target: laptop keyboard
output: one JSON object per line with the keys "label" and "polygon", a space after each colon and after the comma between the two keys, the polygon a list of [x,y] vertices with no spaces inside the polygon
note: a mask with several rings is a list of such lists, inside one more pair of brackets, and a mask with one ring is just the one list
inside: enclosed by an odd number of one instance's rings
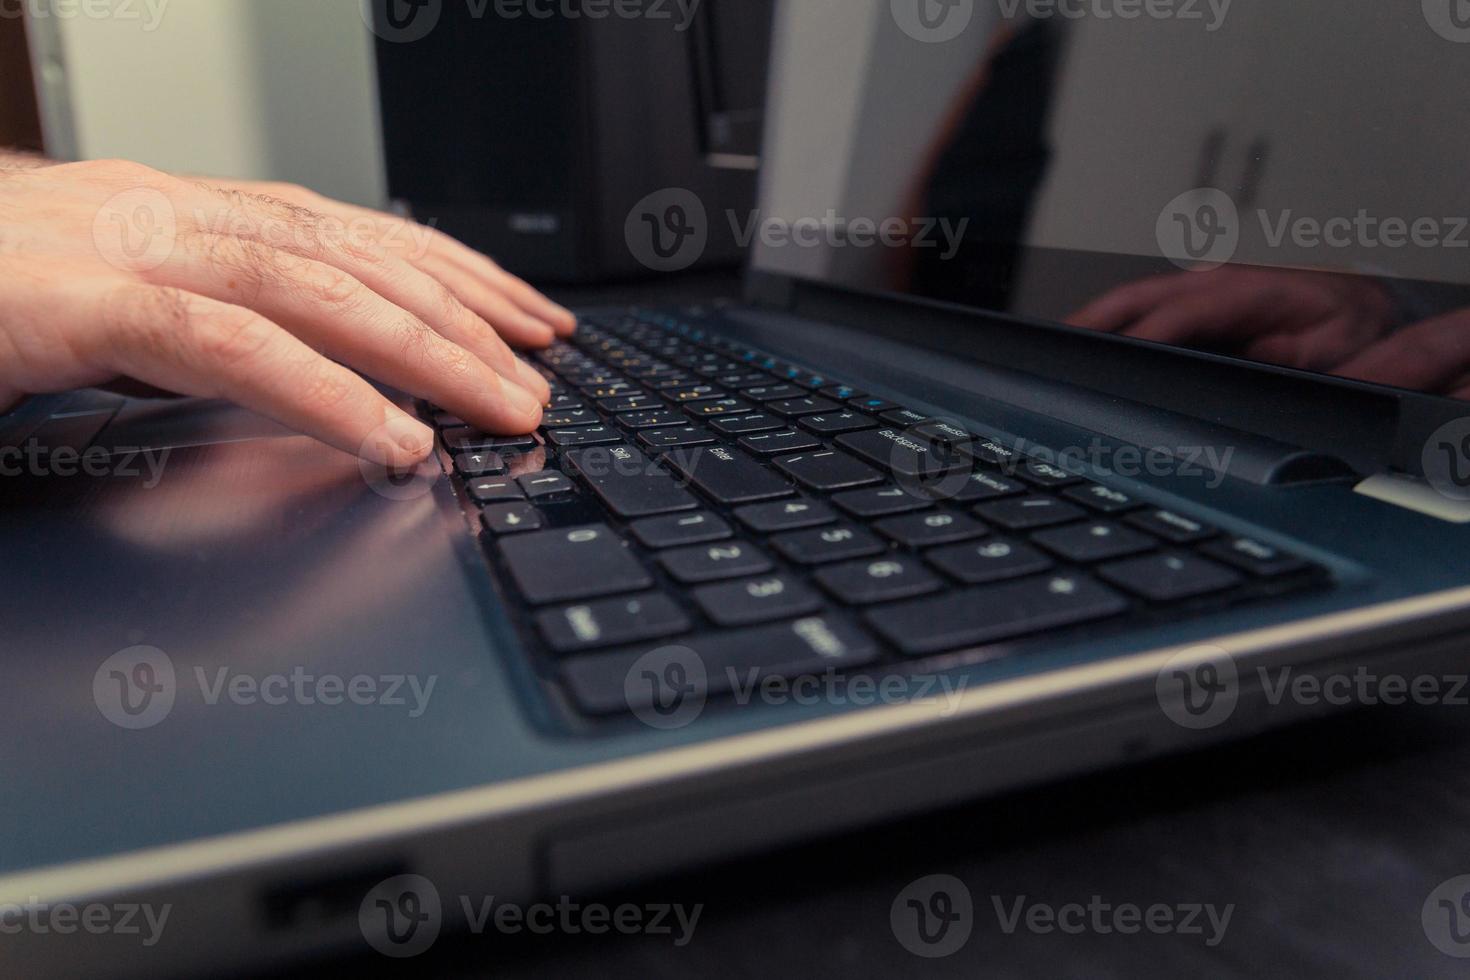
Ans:
{"label": "laptop keyboard", "polygon": [[1324,581],[1325,571],[1263,542],[1229,535],[1184,512],[1158,507],[1009,448],[1001,439],[919,412],[718,336],[673,315],[634,312],[585,318],[575,338],[536,355],[554,396],[535,437],[490,437],[426,406],[468,497],[478,505],[489,560],[505,591],[523,601],[517,618],[540,669],[584,716],[616,715],[632,710],[627,674],[648,651],[672,644],[698,652],[710,695],[719,695],[721,679],[745,675],[782,676],[893,665],[912,671],[925,658],[985,646],[1005,656],[1076,630],[1120,629],[1294,591]]}

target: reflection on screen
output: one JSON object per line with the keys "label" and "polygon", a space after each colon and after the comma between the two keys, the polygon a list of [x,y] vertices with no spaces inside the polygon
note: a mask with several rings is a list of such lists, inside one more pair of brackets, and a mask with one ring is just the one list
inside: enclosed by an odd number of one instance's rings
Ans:
{"label": "reflection on screen", "polygon": [[1058,321],[1080,328],[1470,399],[1470,109],[1462,81],[1470,68],[1470,20],[1458,0],[1388,4],[1251,0],[982,0],[948,4],[930,0],[802,0],[782,5],[776,33],[775,89],[761,213],[754,224],[740,216],[760,268],[857,289],[891,291]]}

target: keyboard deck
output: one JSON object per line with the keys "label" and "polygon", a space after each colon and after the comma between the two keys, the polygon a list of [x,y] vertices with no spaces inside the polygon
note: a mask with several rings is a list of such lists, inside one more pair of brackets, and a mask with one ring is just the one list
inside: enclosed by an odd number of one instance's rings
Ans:
{"label": "keyboard deck", "polygon": [[642,708],[628,674],[650,650],[672,646],[697,652],[702,668],[700,696],[719,696],[736,676],[787,677],[835,671],[917,671],[926,659],[979,647],[1008,657],[1076,630],[1120,629],[1307,588],[1326,579],[1323,569],[1260,541],[1225,534],[1184,512],[1163,509],[1014,449],[998,438],[912,410],[724,338],[673,314],[634,312],[585,318],[575,338],[536,355],[554,399],[536,436],[509,438],[485,435],[426,405],[467,495],[480,509],[486,553],[505,593],[523,601],[513,610],[540,671],[584,717],[614,716]]}

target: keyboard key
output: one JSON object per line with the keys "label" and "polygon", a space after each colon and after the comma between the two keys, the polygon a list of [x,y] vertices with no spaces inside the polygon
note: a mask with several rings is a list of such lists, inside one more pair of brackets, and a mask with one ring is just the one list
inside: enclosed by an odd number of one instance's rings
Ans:
{"label": "keyboard key", "polygon": [[948,481],[941,481],[929,490],[938,499],[949,500],[955,503],[968,504],[984,502],[1022,494],[1027,492],[1025,485],[1009,478],[997,476],[981,470],[976,470],[971,473],[966,481],[957,488],[950,487]]}
{"label": "keyboard key", "polygon": [[641,388],[625,380],[614,381],[581,386],[579,390],[583,396],[593,399],[607,399],[641,395]]}
{"label": "keyboard key", "polygon": [[716,383],[732,390],[739,391],[752,387],[757,387],[772,384],[773,378],[764,372],[735,372],[716,376],[712,380]]}
{"label": "keyboard key", "polygon": [[762,466],[747,456],[723,447],[697,448],[672,450],[664,460],[698,490],[719,503],[729,505],[752,503],[789,496],[794,492],[790,484],[777,473]]}
{"label": "keyboard key", "polygon": [[814,565],[839,562],[881,554],[887,549],[880,540],[864,529],[847,525],[783,534],[772,538],[770,544],[786,558],[801,565]]}
{"label": "keyboard key", "polygon": [[557,447],[579,447],[603,445],[621,442],[624,437],[621,433],[607,426],[600,425],[566,429],[548,430],[546,434],[549,443]]}
{"label": "keyboard key", "polygon": [[870,417],[852,411],[843,411],[802,417],[797,421],[800,426],[810,432],[824,436],[834,436],[856,431],[872,428],[876,425]]}
{"label": "keyboard key", "polygon": [[1033,484],[1044,488],[1055,489],[1074,485],[1082,482],[1081,478],[1054,465],[1034,459],[1026,459],[1015,471],[1015,475]]}
{"label": "keyboard key", "polygon": [[730,542],[666,552],[658,557],[664,568],[680,582],[687,585],[762,574],[771,570],[773,566],[771,560],[748,543]]}
{"label": "keyboard key", "polygon": [[838,516],[828,505],[815,501],[802,499],[775,503],[752,505],[735,510],[735,518],[756,533],[768,534],[814,527],[836,522]]}
{"label": "keyboard key", "polygon": [[725,398],[721,399],[693,403],[684,407],[685,412],[698,419],[713,418],[722,416],[747,414],[753,411],[751,404],[739,398]]}
{"label": "keyboard key", "polygon": [[561,410],[554,413],[548,413],[543,416],[542,429],[562,429],[601,424],[601,418],[596,412],[585,408],[571,410]]}
{"label": "keyboard key", "polygon": [[975,508],[977,515],[988,523],[1011,530],[1024,531],[1039,529],[1082,519],[1088,515],[1080,507],[1054,498],[1034,495],[984,504]]}
{"label": "keyboard key", "polygon": [[1189,544],[1210,539],[1218,533],[1216,529],[1200,522],[1168,510],[1153,510],[1131,516],[1127,520],[1133,526],[1175,544]]}
{"label": "keyboard key", "polygon": [[625,413],[616,416],[616,423],[627,431],[636,431],[666,427],[684,427],[688,420],[682,415],[665,410]]}
{"label": "keyboard key", "polygon": [[663,428],[639,432],[638,441],[649,450],[659,451],[676,448],[711,444],[717,441],[713,433],[703,427],[686,425],[675,428]]}
{"label": "keyboard key", "polygon": [[983,524],[968,515],[949,512],[918,514],[891,518],[877,522],[874,527],[880,534],[904,546],[921,549],[957,543],[986,536],[989,532]]}
{"label": "keyboard key", "polygon": [[761,458],[767,458],[799,452],[811,451],[823,449],[821,442],[809,435],[789,430],[747,436],[740,439],[739,444],[741,448]]}
{"label": "keyboard key", "polygon": [[959,591],[867,612],[865,620],[906,655],[920,656],[1011,640],[1049,630],[1097,621],[1121,614],[1129,608],[1126,599],[1084,575],[1058,575]]}
{"label": "keyboard key", "polygon": [[796,579],[785,576],[772,576],[748,581],[709,586],[695,590],[693,594],[694,600],[711,620],[722,627],[743,626],[806,615],[820,611],[823,605],[821,596]]}
{"label": "keyboard key", "polygon": [[439,429],[451,429],[468,427],[468,424],[461,418],[446,412],[441,411],[435,413],[433,417],[434,426]]}
{"label": "keyboard key", "polygon": [[961,444],[959,448],[978,462],[999,469],[1009,474],[1020,464],[1021,457],[1019,452],[994,440],[980,439],[970,443]]}
{"label": "keyboard key", "polygon": [[659,402],[651,396],[641,394],[601,399],[597,403],[597,407],[603,411],[611,413],[619,413],[652,410],[660,408]]}
{"label": "keyboard key", "polygon": [[469,481],[467,485],[468,491],[473,498],[481,504],[502,502],[521,501],[525,499],[525,495],[516,481],[509,478],[498,479],[484,478]]}
{"label": "keyboard key", "polygon": [[[564,665],[562,676],[574,701],[589,714],[616,714],[657,704],[677,707],[683,697],[700,698],[730,690],[734,684],[776,676],[796,677],[865,665],[878,657],[879,648],[867,633],[840,617],[825,614],[782,624],[721,631],[681,640],[679,645],[694,655],[670,650],[666,671],[644,658],[649,651],[641,648],[618,654],[602,654],[573,658]],[[639,668],[642,676],[633,676],[634,667]]]}
{"label": "keyboard key", "polygon": [[1279,578],[1307,570],[1310,566],[1306,561],[1268,545],[1251,539],[1241,538],[1227,538],[1203,546],[1201,551],[1208,556],[1222,561],[1259,578]]}
{"label": "keyboard key", "polygon": [[727,522],[717,516],[707,512],[691,513],[643,519],[632,524],[629,529],[637,539],[648,548],[657,550],[690,546],[729,539],[734,534]]}
{"label": "keyboard key", "polygon": [[678,404],[690,403],[705,400],[716,400],[729,397],[728,393],[725,389],[708,384],[668,388],[661,391],[662,396],[668,401]]}
{"label": "keyboard key", "polygon": [[711,421],[711,427],[722,434],[729,436],[737,436],[785,429],[787,425],[785,421],[774,416],[762,413],[748,415],[717,418]]}
{"label": "keyboard key", "polygon": [[550,497],[576,493],[576,487],[567,477],[559,473],[540,473],[518,477],[517,482],[530,500],[535,501]]}
{"label": "keyboard key", "polygon": [[1104,579],[1150,601],[1164,603],[1184,600],[1227,590],[1243,581],[1236,572],[1207,560],[1186,554],[1162,554],[1102,566],[1099,573]]}
{"label": "keyboard key", "polygon": [[507,469],[504,459],[497,453],[482,452],[484,453],[461,453],[454,457],[454,466],[457,472],[465,478],[504,475]]}
{"label": "keyboard key", "polygon": [[530,448],[537,445],[535,438],[530,436],[516,437],[506,437],[494,436],[469,428],[447,429],[443,434],[443,440],[446,447],[451,453],[472,453],[513,448]]}
{"label": "keyboard key", "polygon": [[909,557],[896,556],[866,561],[853,562],[825,568],[816,573],[815,578],[820,586],[839,600],[850,605],[865,605],[911,598],[937,591],[943,583],[916,559]]}
{"label": "keyboard key", "polygon": [[774,384],[747,388],[740,393],[742,397],[758,402],[767,402],[807,398],[808,394],[805,389],[791,384]]}
{"label": "keyboard key", "polygon": [[1143,504],[1128,494],[1096,484],[1088,484],[1069,489],[1062,494],[1066,499],[1082,504],[1092,510],[1105,515],[1113,515],[1125,513],[1141,508]]}
{"label": "keyboard key", "polygon": [[885,423],[905,429],[916,426],[930,420],[928,415],[908,409],[897,409],[881,414],[880,419]]}
{"label": "keyboard key", "polygon": [[1108,522],[1098,522],[1070,526],[1041,532],[1032,536],[1032,541],[1066,560],[1083,564],[1114,560],[1154,550],[1157,546],[1157,540],[1146,535]]}
{"label": "keyboard key", "polygon": [[977,438],[974,434],[954,423],[941,419],[934,419],[914,426],[913,434],[926,440],[945,446],[957,447],[973,443]]}
{"label": "keyboard key", "polygon": [[768,411],[786,418],[791,418],[837,411],[840,407],[837,403],[818,397],[796,397],[768,402],[763,407]]}
{"label": "keyboard key", "polygon": [[833,497],[833,503],[852,516],[868,520],[927,509],[933,506],[932,500],[916,496],[901,487],[885,487],[844,492]]}
{"label": "keyboard key", "polygon": [[864,396],[848,400],[848,404],[855,409],[872,414],[879,414],[899,409],[903,407],[896,404],[880,398],[868,396]]}
{"label": "keyboard key", "polygon": [[543,611],[535,616],[538,628],[548,644],[555,652],[564,654],[611,646],[621,645],[675,635],[691,628],[690,618],[670,599],[659,592]]}
{"label": "keyboard key", "polygon": [[961,470],[968,472],[971,467],[969,460],[950,447],[928,442],[911,434],[892,428],[874,430],[843,435],[836,440],[838,446],[883,469],[905,477],[918,477],[941,483],[945,475]]}
{"label": "keyboard key", "polygon": [[1043,553],[1024,543],[1001,540],[990,540],[977,544],[966,544],[940,548],[926,553],[925,558],[935,567],[961,582],[972,585],[989,583],[1038,574],[1053,568],[1054,562]]}
{"label": "keyboard key", "polygon": [[482,524],[487,531],[496,536],[540,530],[544,525],[540,512],[528,504],[516,504],[512,503],[491,506],[484,509],[481,514]]}
{"label": "keyboard key", "polygon": [[832,451],[780,458],[776,462],[776,466],[804,485],[815,490],[829,492],[882,482],[882,474],[848,455]]}
{"label": "keyboard key", "polygon": [[628,519],[697,509],[700,503],[678,480],[648,459],[641,451],[631,446],[621,445],[568,451],[566,461],[573,471],[585,481],[605,506],[620,518]]}
{"label": "keyboard key", "polygon": [[601,524],[513,536],[499,541],[499,551],[512,577],[526,601],[534,605],[545,605],[613,595],[650,588],[654,583],[651,575],[607,526]]}
{"label": "keyboard key", "polygon": [[866,397],[866,393],[853,387],[845,385],[833,385],[820,389],[818,393],[823,396],[841,402],[847,402],[852,400]]}

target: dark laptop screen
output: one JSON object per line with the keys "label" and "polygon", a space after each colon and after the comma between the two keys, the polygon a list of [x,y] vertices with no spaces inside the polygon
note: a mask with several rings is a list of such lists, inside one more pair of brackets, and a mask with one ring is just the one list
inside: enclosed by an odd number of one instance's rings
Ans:
{"label": "dark laptop screen", "polygon": [[1470,1],[1404,0],[1392,3],[1294,0],[788,0],[777,15],[774,94],[761,212],[730,217],[753,242],[757,268],[861,290],[895,292],[1064,322],[1073,326],[1470,399]]}

